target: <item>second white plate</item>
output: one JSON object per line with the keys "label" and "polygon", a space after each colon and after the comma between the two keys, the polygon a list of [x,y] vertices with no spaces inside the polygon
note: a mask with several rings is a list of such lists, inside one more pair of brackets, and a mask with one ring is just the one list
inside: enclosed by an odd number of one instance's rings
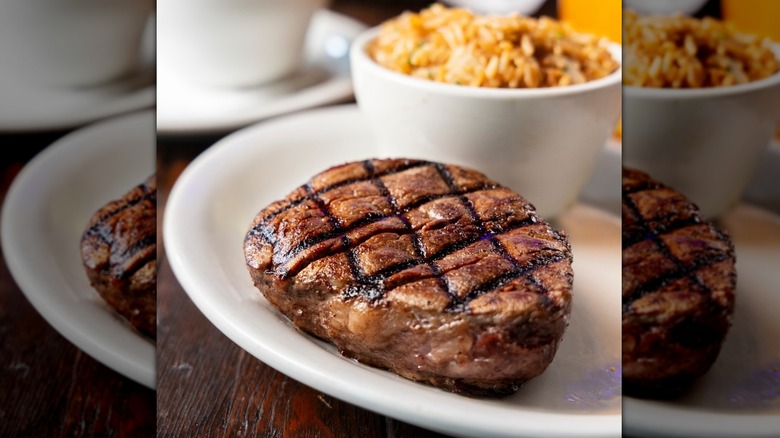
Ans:
{"label": "second white plate", "polygon": [[155,388],[155,343],[133,331],[127,323],[119,318],[91,287],[81,261],[80,240],[90,218],[102,206],[120,197],[155,172],[154,116],[150,110],[102,122],[71,133],[47,148],[24,167],[9,189],[2,211],[2,249],[11,274],[34,307],[58,332],[92,357],[122,374],[151,388]]}
{"label": "second white plate", "polygon": [[335,164],[374,156],[373,139],[355,105],[306,112],[251,127],[230,136],[202,154],[183,173],[172,190],[165,212],[163,235],[172,270],[192,300],[213,324],[241,347],[274,368],[314,388],[354,404],[420,426],[450,434],[477,436],[619,436],[621,431],[620,336],[620,218],[580,204],[558,220],[571,237],[574,255],[575,285],[573,318],[556,358],[546,373],[528,383],[517,395],[498,400],[467,398],[413,382],[341,357],[333,347],[298,332],[267,303],[253,285],[243,260],[242,241],[251,220],[263,206],[281,197],[319,171]]}

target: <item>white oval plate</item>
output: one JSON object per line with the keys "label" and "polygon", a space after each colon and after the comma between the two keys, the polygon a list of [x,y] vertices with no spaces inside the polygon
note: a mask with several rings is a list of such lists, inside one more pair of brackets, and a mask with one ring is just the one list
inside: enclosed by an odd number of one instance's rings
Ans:
{"label": "white oval plate", "polygon": [[255,87],[234,89],[201,86],[177,75],[163,57],[158,61],[158,84],[157,129],[160,134],[188,134],[225,131],[267,118],[335,102],[344,101],[352,96],[352,86],[347,56],[350,41],[367,26],[352,19],[329,10],[320,10],[315,13],[306,39],[304,58],[305,66],[298,73],[275,82]]}
{"label": "white oval plate", "polygon": [[253,217],[267,204],[282,197],[317,172],[339,163],[374,156],[373,139],[355,105],[309,111],[253,126],[231,135],[200,155],[183,173],[172,190],[165,212],[163,232],[166,252],[175,275],[196,305],[219,330],[252,355],[291,377],[335,397],[394,418],[445,433],[475,436],[617,436],[621,433],[620,360],[620,310],[621,240],[619,218],[587,206],[577,205],[558,222],[571,236],[574,254],[575,285],[573,319],[552,366],[542,376],[529,382],[517,395],[498,400],[467,398],[401,378],[391,373],[363,365],[340,356],[333,347],[299,332],[269,305],[253,285],[246,268],[242,249],[243,237]]}
{"label": "white oval plate", "polygon": [[91,216],[106,203],[120,197],[155,172],[154,116],[150,110],[102,122],[71,133],[48,147],[24,167],[9,189],[2,211],[2,249],[11,274],[36,310],[63,336],[92,357],[120,373],[151,388],[155,388],[155,344],[135,332],[110,309],[91,286],[81,262],[80,239]]}
{"label": "white oval plate", "polygon": [[624,421],[626,432],[631,434],[659,436],[756,437],[777,437],[780,431],[780,323],[778,316],[778,269],[780,265],[780,216],[744,203],[721,219],[721,224],[730,234],[736,249],[737,271],[736,309],[733,323],[717,360],[710,371],[698,381],[684,397],[673,401],[655,401],[624,397]]}

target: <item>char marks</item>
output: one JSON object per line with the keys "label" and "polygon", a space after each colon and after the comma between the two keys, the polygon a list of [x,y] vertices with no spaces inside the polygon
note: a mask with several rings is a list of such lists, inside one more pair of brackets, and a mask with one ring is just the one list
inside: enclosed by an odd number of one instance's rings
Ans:
{"label": "char marks", "polygon": [[81,258],[91,285],[106,303],[127,321],[136,330],[148,337],[156,338],[156,307],[157,245],[156,177],[152,176],[143,183],[134,187],[120,198],[109,202],[101,208],[91,217],[81,238]]}
{"label": "char marks", "polygon": [[[637,300],[681,279],[688,279],[711,305],[718,305],[713,300],[711,287],[696,274],[719,263],[735,258],[733,247],[727,235],[716,229],[699,215],[698,209],[680,194],[640,172],[624,168],[624,179],[622,199],[624,212],[623,252],[624,274],[623,312],[631,312],[631,305]],[[647,260],[647,255],[639,257],[650,250],[654,258],[652,270],[636,267],[638,275],[652,274],[626,285],[626,270]],[[634,275],[627,275],[633,280]]]}
{"label": "char marks", "polygon": [[94,251],[94,254],[106,254],[99,257],[88,257],[85,261],[95,269],[104,270],[117,279],[128,279],[147,264],[156,260],[156,178],[150,177],[147,181],[137,186],[123,198],[113,201],[105,206],[93,216],[82,238],[82,246],[95,248],[106,247],[107,251]]}
{"label": "char marks", "polygon": [[[548,293],[547,287],[532,274],[538,269],[570,258],[570,248],[565,236],[538,219],[531,205],[521,197],[478,173],[456,167],[416,160],[366,160],[337,167],[318,175],[282,201],[276,202],[261,212],[247,235],[247,244],[251,247],[271,246],[272,250],[267,262],[257,264],[281,280],[289,280],[316,261],[339,254],[345,254],[352,278],[342,292],[344,299],[364,298],[373,302],[382,299],[389,291],[426,278],[434,278],[448,298],[450,311],[463,310],[470,301],[521,278],[542,296]],[[485,256],[505,267],[476,276],[465,291],[458,269],[478,269]],[[463,253],[469,248],[475,251],[483,251],[479,257]],[[417,270],[414,275],[407,275],[406,270]],[[457,291],[451,281],[459,282]]]}

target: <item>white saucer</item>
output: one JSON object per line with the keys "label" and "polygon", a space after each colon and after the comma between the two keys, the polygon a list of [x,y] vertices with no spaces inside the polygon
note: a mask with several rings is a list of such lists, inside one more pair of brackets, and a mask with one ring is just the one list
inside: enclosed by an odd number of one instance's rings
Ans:
{"label": "white saucer", "polygon": [[146,27],[141,45],[141,65],[138,70],[127,77],[88,88],[53,88],[21,84],[17,79],[2,76],[3,69],[0,69],[0,113],[0,131],[23,132],[63,129],[71,128],[105,118],[153,106],[155,101],[155,59],[154,48],[155,22],[153,16]]}
{"label": "white saucer", "polygon": [[305,66],[295,75],[272,83],[252,88],[231,89],[206,87],[188,82],[171,71],[163,59],[159,64],[158,73],[159,90],[158,95],[157,129],[160,134],[185,134],[227,131],[270,117],[327,104],[346,100],[352,96],[352,85],[349,71],[348,58],[349,42],[366,27],[362,24],[346,16],[327,10],[320,10],[314,16],[306,39]]}
{"label": "white saucer", "polygon": [[737,288],[735,317],[719,357],[709,372],[696,382],[684,397],[673,401],[655,401],[624,397],[624,429],[630,434],[661,436],[756,437],[776,437],[780,431],[780,325],[777,315],[778,305],[778,268],[780,264],[780,216],[743,203],[722,219],[720,224],[730,233],[736,249]]}
{"label": "white saucer", "polygon": [[175,275],[194,303],[219,330],[255,357],[295,379],[335,397],[400,420],[445,433],[472,436],[619,436],[621,432],[620,361],[620,310],[621,240],[620,218],[579,203],[557,221],[570,235],[574,252],[575,302],[571,323],[554,362],[544,374],[528,383],[517,395],[497,400],[462,397],[342,358],[333,347],[297,331],[267,303],[253,285],[245,266],[241,244],[251,220],[262,207],[288,193],[315,173],[335,164],[374,156],[374,140],[356,106],[350,105],[308,111],[265,122],[232,134],[201,154],[178,179],[167,202],[163,230],[167,255]]}
{"label": "white saucer", "polygon": [[89,219],[103,205],[120,197],[155,172],[154,116],[150,110],[102,122],[68,134],[43,151],[24,167],[11,186],[2,209],[2,249],[11,274],[32,305],[63,336],[92,357],[120,373],[150,388],[155,388],[155,343],[132,331],[128,324],[117,316],[91,287],[81,262],[80,240]]}

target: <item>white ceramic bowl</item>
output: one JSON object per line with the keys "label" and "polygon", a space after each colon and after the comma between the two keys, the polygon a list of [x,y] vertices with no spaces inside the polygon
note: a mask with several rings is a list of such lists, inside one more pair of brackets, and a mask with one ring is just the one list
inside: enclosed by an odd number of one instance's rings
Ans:
{"label": "white ceramic bowl", "polygon": [[[657,179],[679,190],[699,206],[703,215],[710,218],[718,216],[737,204],[754,173],[763,151],[768,147],[780,118],[780,72],[766,79],[737,86],[701,89],[667,89],[624,87],[623,126],[623,154],[624,164],[647,172]],[[780,46],[775,50],[780,57]]]}
{"label": "white ceramic bowl", "polygon": [[116,0],[109,2],[101,0],[13,0],[0,2],[0,56],[4,78],[11,78],[15,84],[28,84],[45,88],[77,88],[98,86],[132,73],[140,64],[141,39],[154,6],[153,0]]}
{"label": "white ceramic bowl", "polygon": [[250,87],[276,80],[292,73],[299,67],[303,58],[304,41],[311,18],[315,11],[326,4],[326,0],[160,0],[157,7],[158,27],[158,63],[163,70],[174,72],[186,80],[203,85],[219,87]]}
{"label": "white ceramic bowl", "polygon": [[524,15],[529,15],[537,12],[547,0],[446,0],[445,3],[460,7],[466,8],[478,13],[500,14],[504,14],[516,11]]}
{"label": "white ceramic bowl", "polygon": [[[418,158],[457,164],[476,169],[517,191],[535,205],[542,216],[551,217],[562,212],[575,201],[594,166],[596,157],[607,141],[620,114],[621,96],[621,69],[604,78],[583,84],[564,87],[532,89],[487,89],[445,84],[412,77],[392,71],[375,63],[365,51],[366,44],[377,36],[378,28],[364,31],[354,42],[351,49],[351,65],[357,102],[376,137],[380,156]],[[620,46],[612,45],[611,52],[617,61],[621,60]]]}
{"label": "white ceramic bowl", "polygon": [[633,10],[639,13],[657,15],[668,15],[677,13],[681,13],[687,15],[692,15],[701,9],[708,0],[624,0],[623,4],[625,8]]}

